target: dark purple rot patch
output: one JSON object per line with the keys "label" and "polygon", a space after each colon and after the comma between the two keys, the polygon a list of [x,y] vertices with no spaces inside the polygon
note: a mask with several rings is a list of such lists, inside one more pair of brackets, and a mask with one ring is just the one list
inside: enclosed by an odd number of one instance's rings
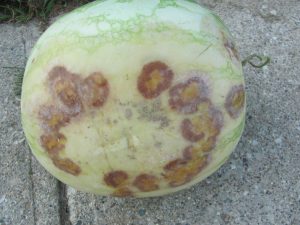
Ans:
{"label": "dark purple rot patch", "polygon": [[133,196],[133,192],[127,187],[122,187],[117,189],[113,192],[112,196],[119,197],[131,197]]}
{"label": "dark purple rot patch", "polygon": [[235,119],[239,117],[240,114],[243,110],[245,102],[245,93],[244,86],[242,85],[237,85],[232,87],[226,98],[225,107],[227,111],[231,118]]}
{"label": "dark purple rot patch", "polygon": [[86,79],[85,78],[81,87],[82,97],[84,101],[85,104],[90,107],[99,107],[103,106],[107,99],[109,94],[109,86],[108,81],[104,78],[102,74],[98,72],[96,72],[89,75]]}
{"label": "dark purple rot patch", "polygon": [[70,121],[70,117],[65,113],[54,106],[52,105],[50,106],[42,106],[39,112],[39,116],[42,122],[42,127],[47,131],[57,131],[62,127],[63,127],[69,123]]}
{"label": "dark purple rot patch", "polygon": [[146,192],[153,191],[159,189],[158,180],[155,176],[147,174],[140,174],[140,175],[136,177],[133,183],[133,185],[137,187],[140,191]]}
{"label": "dark purple rot patch", "polygon": [[81,168],[75,163],[70,159],[66,158],[62,159],[58,157],[53,157],[52,160],[54,165],[58,168],[62,170],[67,173],[71,174],[75,176],[78,176],[81,172]]}
{"label": "dark purple rot patch", "polygon": [[80,81],[78,76],[67,71],[64,67],[59,66],[55,66],[49,73],[49,78],[50,88],[55,97],[59,99],[64,106],[68,109],[69,113],[73,115],[74,116],[80,113],[83,109],[81,100],[78,91],[78,84]]}
{"label": "dark purple rot patch", "polygon": [[159,61],[155,61],[144,65],[144,66],[138,78],[138,81],[137,86],[139,91],[145,98],[150,99],[158,97],[162,92],[168,89],[171,85],[172,80],[174,75],[172,70],[164,63]]}
{"label": "dark purple rot patch", "polygon": [[209,92],[209,90],[208,86],[205,82],[201,77],[192,77],[186,81],[178,84],[172,87],[169,92],[170,97],[169,102],[170,107],[178,112],[185,114],[188,114],[195,113],[197,110],[198,105],[202,102],[207,100]]}
{"label": "dark purple rot patch", "polygon": [[124,171],[120,170],[116,170],[108,173],[104,175],[104,180],[107,185],[113,187],[118,187],[122,185],[127,181],[129,177],[127,173]]}
{"label": "dark purple rot patch", "polygon": [[218,110],[217,110],[209,101],[204,104],[203,104],[199,107],[197,115],[196,115],[190,119],[184,119],[181,124],[181,128],[182,136],[187,140],[192,142],[196,142],[208,137],[216,136],[219,134],[221,129],[223,125],[223,117],[222,113]]}
{"label": "dark purple rot patch", "polygon": [[65,148],[66,138],[63,134],[59,133],[47,133],[49,134],[44,134],[40,137],[40,141],[43,148],[47,151],[49,155],[56,155],[62,150]]}

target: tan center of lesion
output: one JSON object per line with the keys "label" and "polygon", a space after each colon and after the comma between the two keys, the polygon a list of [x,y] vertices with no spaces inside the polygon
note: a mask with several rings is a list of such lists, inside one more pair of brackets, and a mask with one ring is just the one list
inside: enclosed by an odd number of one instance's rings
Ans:
{"label": "tan center of lesion", "polygon": [[198,88],[197,84],[193,83],[192,84],[185,88],[184,89],[182,93],[181,92],[181,97],[184,102],[189,102],[196,98],[199,94],[199,86]]}
{"label": "tan center of lesion", "polygon": [[150,79],[146,81],[145,85],[148,90],[155,90],[163,80],[163,79],[159,70],[158,71],[157,69],[152,72],[151,73],[149,77],[150,77]]}
{"label": "tan center of lesion", "polygon": [[51,127],[55,127],[60,124],[63,119],[64,121],[64,119],[63,115],[55,114],[55,116],[54,114],[48,122],[48,125]]}
{"label": "tan center of lesion", "polygon": [[239,91],[238,93],[234,95],[232,102],[232,105],[237,109],[239,109],[243,107],[244,103],[245,95],[244,91]]}

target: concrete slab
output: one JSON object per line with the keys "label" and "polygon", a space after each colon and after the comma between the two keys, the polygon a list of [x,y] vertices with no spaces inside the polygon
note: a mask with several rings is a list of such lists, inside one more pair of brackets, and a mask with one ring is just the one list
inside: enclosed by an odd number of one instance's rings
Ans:
{"label": "concrete slab", "polygon": [[1,160],[0,169],[0,225],[9,225],[22,224],[26,225],[33,224],[59,224],[60,222],[58,198],[59,194],[58,189],[58,181],[51,176],[42,168],[31,154],[24,137],[20,121],[20,114],[19,99],[15,97],[13,89],[14,85],[14,76],[22,71],[26,62],[26,57],[36,40],[41,35],[37,25],[33,23],[25,25],[0,24],[0,28],[0,125],[0,156]]}
{"label": "concrete slab", "polygon": [[188,190],[164,197],[147,199],[120,199],[109,197],[101,197],[79,192],[60,184],[39,166],[31,156],[25,143],[19,120],[19,103],[12,94],[12,86],[14,69],[5,67],[17,66],[24,67],[25,59],[40,33],[38,24],[32,23],[22,26],[9,24],[0,26],[0,155],[1,159],[0,172],[0,224],[71,224],[75,225],[96,224],[200,224],[218,225],[229,224],[296,225],[300,224],[300,100],[300,54],[300,2],[296,0],[235,1],[231,0],[201,0],[200,2],[220,15],[232,32],[236,39],[243,59],[254,52],[271,56],[272,62],[263,69],[254,69],[248,65],[244,69],[247,86],[248,106],[246,128],[240,143],[228,162],[217,172],[204,181]]}

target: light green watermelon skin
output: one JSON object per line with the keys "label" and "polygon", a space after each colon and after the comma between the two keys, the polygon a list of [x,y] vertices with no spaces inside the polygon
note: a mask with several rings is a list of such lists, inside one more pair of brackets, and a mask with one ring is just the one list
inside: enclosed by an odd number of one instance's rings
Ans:
{"label": "light green watermelon skin", "polygon": [[[232,116],[226,108],[226,97],[234,87],[244,87],[244,80],[240,61],[234,47],[231,35],[220,19],[210,11],[190,1],[178,0],[109,0],[93,2],[77,9],[61,18],[47,29],[37,42],[27,63],[22,90],[22,123],[27,140],[35,157],[51,174],[63,182],[79,190],[104,195],[113,195],[122,189],[126,195],[137,197],[146,197],[163,195],[187,188],[199,182],[217,170],[227,159],[236,146],[242,134],[245,118],[245,97],[243,92],[243,103],[237,115]],[[189,118],[193,115],[182,115],[168,105],[170,87],[154,99],[145,99],[137,88],[137,80],[144,65],[153,61],[165,62],[174,73],[172,86],[183,81],[193,73],[201,74],[209,89],[209,99],[223,117],[222,127],[217,137],[216,145],[209,153],[209,163],[182,185],[171,185],[165,174],[165,166],[171,161],[181,157],[183,149],[193,143],[183,138],[180,129],[180,123],[185,118]],[[95,72],[101,72],[109,83],[109,95],[104,105],[96,109],[85,109],[84,113],[71,118],[68,124],[60,128],[59,132],[66,137],[65,148],[59,152],[57,157],[70,159],[80,168],[80,172],[72,173],[58,167],[41,143],[41,135],[45,132],[39,114],[41,106],[51,104],[59,107],[51,92],[47,81],[50,71],[56,66],[62,66],[83,80]],[[162,113],[170,122],[169,126],[161,128],[157,122],[141,117],[140,109],[159,101]],[[113,185],[105,180],[105,176],[114,171],[124,171],[127,175],[122,177],[122,184]],[[148,174],[149,180],[142,184],[152,186],[143,190],[135,181],[140,174]],[[125,110],[131,110],[132,118],[127,120],[124,114]],[[163,149],[156,148],[154,142],[162,143]],[[136,151],[130,152],[130,142]]]}

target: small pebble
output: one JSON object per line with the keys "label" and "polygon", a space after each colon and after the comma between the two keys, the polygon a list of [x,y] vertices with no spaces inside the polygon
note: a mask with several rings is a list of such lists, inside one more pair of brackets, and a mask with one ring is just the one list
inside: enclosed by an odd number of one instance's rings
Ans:
{"label": "small pebble", "polygon": [[277,144],[281,144],[282,142],[282,138],[280,137],[276,139],[275,140],[276,145]]}
{"label": "small pebble", "polygon": [[146,210],[144,209],[140,209],[139,211],[138,209],[138,213],[140,216],[144,216],[146,212]]}

